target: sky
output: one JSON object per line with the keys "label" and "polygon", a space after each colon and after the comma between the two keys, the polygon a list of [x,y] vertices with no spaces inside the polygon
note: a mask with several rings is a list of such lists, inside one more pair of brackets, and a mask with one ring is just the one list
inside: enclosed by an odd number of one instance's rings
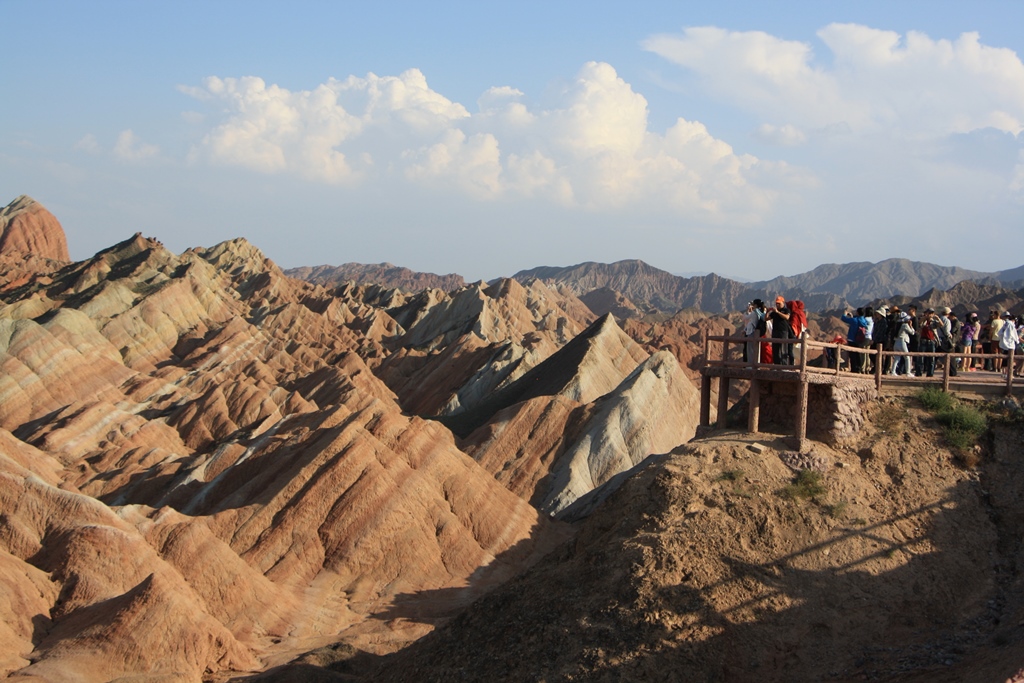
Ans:
{"label": "sky", "polygon": [[4,37],[0,68],[0,206],[27,193],[61,220],[74,259],[82,259],[137,232],[159,239],[174,252],[244,236],[282,267],[388,262],[423,271],[487,280],[533,267],[638,259],[674,273],[717,273],[750,281],[800,273],[822,264],[902,258],[991,272],[1024,265],[1024,1],[784,2],[432,2],[94,1],[0,0]]}

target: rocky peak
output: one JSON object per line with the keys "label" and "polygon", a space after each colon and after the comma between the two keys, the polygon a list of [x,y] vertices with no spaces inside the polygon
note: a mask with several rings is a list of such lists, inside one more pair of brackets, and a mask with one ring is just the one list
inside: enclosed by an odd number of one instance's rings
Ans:
{"label": "rocky peak", "polygon": [[0,254],[17,253],[34,255],[65,262],[70,260],[65,233],[58,220],[40,204],[26,195],[22,195],[0,210]]}

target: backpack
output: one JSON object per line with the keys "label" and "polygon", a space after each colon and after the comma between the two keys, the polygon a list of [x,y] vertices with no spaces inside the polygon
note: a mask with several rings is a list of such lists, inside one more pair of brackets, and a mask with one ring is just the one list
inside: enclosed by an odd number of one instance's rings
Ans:
{"label": "backpack", "polygon": [[807,321],[805,307],[803,302],[799,300],[787,301],[787,306],[790,310],[791,314],[789,322],[794,337],[799,338],[807,327]]}
{"label": "backpack", "polygon": [[940,323],[935,329],[936,329],[938,344],[938,351],[947,353],[953,351],[953,346],[951,336],[947,334],[944,326]]}
{"label": "backpack", "polygon": [[860,344],[866,342],[867,338],[867,326],[858,321],[857,324],[857,328],[855,334],[855,343]]}

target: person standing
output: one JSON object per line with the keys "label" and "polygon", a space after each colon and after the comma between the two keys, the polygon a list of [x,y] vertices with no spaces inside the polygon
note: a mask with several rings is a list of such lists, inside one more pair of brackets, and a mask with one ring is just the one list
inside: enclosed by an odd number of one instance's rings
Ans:
{"label": "person standing", "polygon": [[910,339],[908,343],[908,350],[911,354],[912,358],[912,374],[920,377],[922,368],[921,358],[915,354],[920,350],[919,347],[920,338],[919,331],[919,319],[916,305],[911,304],[908,308],[908,314],[910,318],[910,326],[911,332]]}
{"label": "person standing", "polygon": [[775,305],[768,315],[772,326],[771,336],[773,340],[785,340],[784,343],[772,342],[772,355],[774,364],[787,365],[793,365],[792,345],[786,342],[792,338],[792,333],[789,322],[791,315],[790,309],[786,306],[785,299],[780,295],[775,298]]}
{"label": "person standing", "polygon": [[[878,308],[874,315],[872,334],[872,342],[875,346],[882,345],[883,350],[892,350],[888,344],[889,334],[888,306],[884,305]],[[886,372],[886,363],[882,356],[875,355],[873,366],[882,361],[882,373]]]}
{"label": "person standing", "polygon": [[[923,319],[920,325],[919,336],[919,352],[926,354],[930,354],[936,352],[938,337],[937,329],[942,325],[937,320],[932,309],[926,309],[923,315]],[[925,376],[930,377],[934,377],[935,361],[935,356],[928,355],[921,358],[923,371]]]}
{"label": "person standing", "polygon": [[[899,312],[898,325],[893,344],[894,351],[907,353],[910,337],[913,332],[911,318],[907,313]],[[910,364],[910,357],[907,355],[893,356],[892,370],[890,374],[895,375],[900,374],[913,376]]]}
{"label": "person standing", "polygon": [[[852,347],[859,347],[865,337],[866,325],[863,314],[863,308],[858,308],[855,315],[851,315],[848,310],[841,318],[841,321],[848,324],[847,340],[847,344]],[[863,354],[851,351],[849,354],[850,358],[850,371],[856,373],[862,372]]]}
{"label": "person standing", "polygon": [[[995,354],[999,353],[999,331],[1003,323],[997,310],[993,310],[989,312],[989,317],[982,331],[983,337],[983,346],[985,354]],[[990,371],[998,371],[1001,365],[998,359],[994,358],[986,358],[984,365],[985,370]]]}
{"label": "person standing", "polygon": [[978,340],[980,335],[980,325],[977,312],[973,312],[967,315],[966,320],[961,328],[961,347],[964,353],[962,366],[965,371],[974,371],[973,360],[970,356],[976,340]]}
{"label": "person standing", "polygon": [[1020,344],[1020,337],[1017,330],[1016,321],[1011,313],[1008,311],[1003,313],[999,336],[999,347],[1001,352],[1005,354],[1007,359],[1004,364],[1006,374],[1012,373],[1014,369],[1011,365],[1009,360],[1011,352],[1016,353],[1017,349]]}
{"label": "person standing", "polygon": [[[764,327],[764,304],[760,299],[756,299],[746,305],[746,311],[743,315],[743,336],[749,339],[756,339],[761,336],[761,332]],[[758,357],[758,341],[750,341],[743,344],[743,362],[749,362],[752,366]]]}
{"label": "person standing", "polygon": [[[955,351],[955,339],[953,335],[951,318],[952,312],[949,307],[943,307],[936,313],[936,332],[937,350],[944,353],[950,353]],[[951,364],[949,371],[949,375],[954,376],[957,374],[955,364],[955,359],[949,356],[947,356],[940,360],[944,366],[947,362]]]}

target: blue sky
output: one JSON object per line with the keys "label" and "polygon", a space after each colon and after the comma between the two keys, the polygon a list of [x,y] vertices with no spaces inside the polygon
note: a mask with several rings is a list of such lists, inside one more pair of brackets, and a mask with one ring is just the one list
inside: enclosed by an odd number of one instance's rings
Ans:
{"label": "blue sky", "polygon": [[907,258],[986,271],[1024,264],[1024,2],[839,2],[601,3],[90,2],[0,1],[6,46],[0,56],[0,204],[29,193],[62,220],[74,258],[83,258],[140,230],[178,251],[244,235],[282,266],[388,261],[420,270],[488,279],[530,267],[637,258],[673,272],[716,272],[752,280],[802,272],[822,263]]}

